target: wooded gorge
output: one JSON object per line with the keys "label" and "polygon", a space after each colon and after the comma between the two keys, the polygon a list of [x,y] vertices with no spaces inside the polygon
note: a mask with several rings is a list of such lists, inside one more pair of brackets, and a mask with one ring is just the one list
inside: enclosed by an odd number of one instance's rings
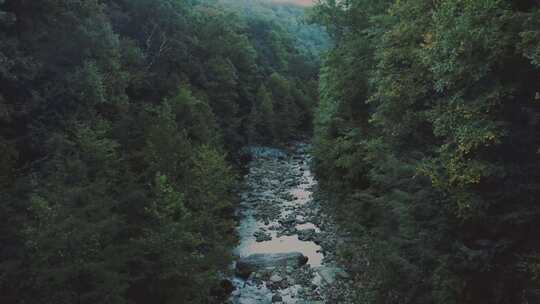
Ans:
{"label": "wooded gorge", "polygon": [[[235,200],[233,190],[238,180],[236,166],[239,148],[251,142],[274,144],[309,131],[313,107],[316,102],[318,64],[308,49],[300,48],[294,37],[274,20],[253,14],[248,17],[217,1],[163,0],[0,0],[0,7],[0,244],[0,303],[218,303],[220,273],[231,263],[230,250],[235,241],[232,215]],[[291,7],[288,18],[298,17],[302,10]]]}
{"label": "wooded gorge", "polygon": [[326,302],[405,304],[540,303],[540,133],[540,1],[531,0],[320,0],[311,8],[253,0],[0,0],[0,303],[225,303],[230,289],[222,283],[230,275],[234,246],[238,243],[236,214],[243,171],[244,148],[257,145],[286,147],[295,138],[312,137],[312,152],[302,148],[296,161],[275,167],[275,178],[283,177],[282,167],[305,171],[307,153],[313,154],[313,168],[320,186],[313,188],[325,211],[334,217],[344,237],[335,258],[347,272],[348,295]]}

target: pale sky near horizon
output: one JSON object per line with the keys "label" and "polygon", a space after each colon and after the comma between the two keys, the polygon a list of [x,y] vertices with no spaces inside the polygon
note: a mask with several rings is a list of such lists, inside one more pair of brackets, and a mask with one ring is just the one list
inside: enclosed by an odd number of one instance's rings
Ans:
{"label": "pale sky near horizon", "polygon": [[314,0],[271,0],[275,2],[293,3],[298,5],[307,6],[313,5]]}

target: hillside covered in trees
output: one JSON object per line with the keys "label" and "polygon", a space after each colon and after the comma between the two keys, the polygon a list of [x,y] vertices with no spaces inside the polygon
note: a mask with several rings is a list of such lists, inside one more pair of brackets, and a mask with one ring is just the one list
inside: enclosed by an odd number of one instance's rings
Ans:
{"label": "hillside covered in trees", "polygon": [[249,143],[279,144],[311,129],[312,110],[317,100],[317,62],[311,54],[315,51],[301,45],[287,27],[252,13],[249,17],[215,1],[174,0],[0,0],[0,303],[219,303],[219,280],[231,263],[230,250],[235,241],[233,214],[239,149]]}
{"label": "hillside covered in trees", "polygon": [[[224,303],[229,295],[233,247],[238,244],[238,213],[246,146],[285,146],[294,139],[313,135],[312,146],[301,142],[290,156],[278,149],[257,147],[260,167],[250,171],[251,187],[245,196],[259,203],[272,196],[265,212],[280,215],[283,207],[299,214],[300,207],[278,203],[297,199],[290,192],[301,185],[311,220],[322,227],[335,220],[341,231],[296,230],[298,218],[274,218],[290,237],[339,248],[331,258],[347,271],[332,267],[350,289],[328,303],[441,304],[513,304],[540,303],[540,120],[540,3],[535,0],[319,0],[305,19],[305,8],[293,4],[309,5],[311,1],[215,0],[0,0],[0,303],[79,304],[108,303]],[[309,266],[280,275],[313,274]],[[288,281],[279,275],[266,278],[277,285]],[[323,253],[314,244],[313,250],[324,264]],[[310,175],[311,162],[320,186]],[[273,238],[269,235],[257,231],[259,239]],[[308,259],[296,251],[302,266]]]}
{"label": "hillside covered in trees", "polygon": [[336,44],[325,58],[320,77],[320,100],[315,123],[315,146],[316,170],[343,224],[351,233],[350,243],[342,249],[341,256],[355,280],[354,303],[506,303],[540,303],[540,297],[540,174],[540,88],[540,4],[534,0],[440,1],[412,0],[389,1],[353,0],[345,1],[323,0],[313,11],[313,20],[324,25]]}

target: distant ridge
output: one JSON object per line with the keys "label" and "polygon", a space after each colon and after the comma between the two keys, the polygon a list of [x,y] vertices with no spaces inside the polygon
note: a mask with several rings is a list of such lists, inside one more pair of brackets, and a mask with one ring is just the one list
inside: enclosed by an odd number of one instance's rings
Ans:
{"label": "distant ridge", "polygon": [[271,2],[282,3],[288,3],[297,5],[302,6],[313,6],[315,0],[270,0]]}

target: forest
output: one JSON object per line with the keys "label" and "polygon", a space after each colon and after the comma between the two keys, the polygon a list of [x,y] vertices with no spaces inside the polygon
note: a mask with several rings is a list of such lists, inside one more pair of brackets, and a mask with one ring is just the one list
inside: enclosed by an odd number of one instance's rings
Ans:
{"label": "forest", "polygon": [[[317,48],[304,46],[291,32],[293,25],[281,27],[276,20],[260,14],[243,14],[221,2],[188,0],[0,0],[0,303],[219,303],[221,273],[231,262],[230,250],[235,241],[233,216],[240,148],[254,142],[277,144],[311,130],[312,110],[317,100],[318,63],[313,54]],[[304,12],[300,9],[281,7],[280,12],[292,20]],[[309,31],[315,25],[305,25],[304,36],[319,35]],[[271,10],[260,2],[261,9]]]}
{"label": "forest", "polygon": [[351,0],[343,1],[323,0],[311,11],[314,21],[324,25],[335,44],[324,58],[320,76],[320,102],[315,115],[315,145],[316,169],[320,182],[330,191],[332,204],[342,223],[352,234],[351,242],[341,250],[341,258],[355,279],[354,303],[540,303],[540,240],[537,234],[540,228],[540,123],[540,3],[534,0],[438,1],[416,0],[389,1]]}
{"label": "forest", "polygon": [[0,0],[0,303],[67,304],[226,303],[230,287],[228,283],[237,237],[239,190],[245,170],[245,148],[253,146],[285,147],[295,140],[311,138],[314,172],[319,185],[315,195],[346,237],[335,254],[349,281],[347,296],[327,303],[420,304],[517,304],[540,303],[540,93],[540,2],[536,0],[318,0],[310,7],[259,0]]}

